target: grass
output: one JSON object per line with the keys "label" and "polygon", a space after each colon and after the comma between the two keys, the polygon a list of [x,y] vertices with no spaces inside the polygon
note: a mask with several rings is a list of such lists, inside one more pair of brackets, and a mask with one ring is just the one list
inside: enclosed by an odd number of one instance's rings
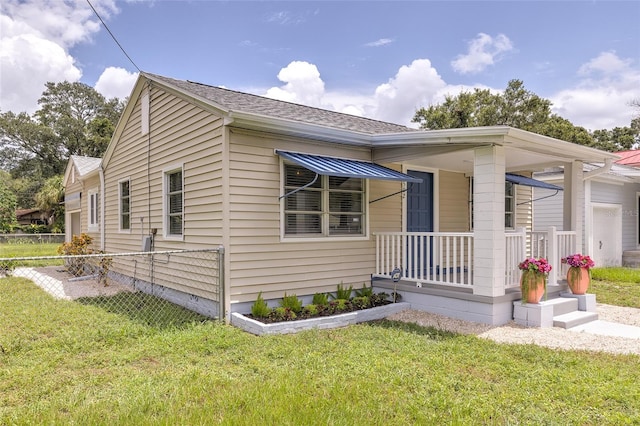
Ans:
{"label": "grass", "polygon": [[0,245],[0,258],[11,257],[25,257],[48,256],[58,256],[57,249],[61,244],[55,243],[43,243],[39,244],[27,243],[4,243]]}
{"label": "grass", "polygon": [[0,278],[0,424],[164,425],[168,424],[293,425],[480,424],[632,424],[640,422],[640,356],[553,350],[531,345],[506,345],[409,324],[382,321],[332,330],[314,330],[293,335],[257,337],[216,322],[181,324],[177,326],[146,325],[122,313],[106,311],[97,306],[52,299],[31,282],[20,278]]}
{"label": "grass", "polygon": [[600,303],[629,307],[640,308],[640,269],[635,268],[613,267],[607,268],[593,268],[591,271],[592,279],[588,292],[596,294],[597,302]]}

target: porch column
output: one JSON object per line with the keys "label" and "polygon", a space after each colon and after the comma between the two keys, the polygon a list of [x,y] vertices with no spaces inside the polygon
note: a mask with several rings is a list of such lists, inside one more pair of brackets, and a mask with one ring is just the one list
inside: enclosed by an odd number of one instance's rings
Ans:
{"label": "porch column", "polygon": [[[584,252],[582,241],[584,225],[583,227],[583,221],[585,210],[584,193],[583,165],[582,161],[576,160],[571,163],[566,164],[564,168],[564,185],[563,214],[563,230],[568,231],[576,231],[576,243],[575,252]],[[556,265],[551,266],[556,267]]]}
{"label": "porch column", "polygon": [[474,155],[473,217],[474,238],[473,289],[474,294],[493,297],[505,294],[505,264],[506,260],[505,241],[505,147],[498,146],[475,148]]}

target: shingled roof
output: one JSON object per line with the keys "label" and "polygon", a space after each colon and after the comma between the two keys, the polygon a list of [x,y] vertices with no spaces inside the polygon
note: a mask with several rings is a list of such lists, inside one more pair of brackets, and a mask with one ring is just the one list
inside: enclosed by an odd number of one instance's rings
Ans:
{"label": "shingled roof", "polygon": [[207,100],[211,102],[216,106],[229,112],[235,111],[288,120],[346,130],[372,135],[389,133],[412,132],[417,130],[405,126],[356,116],[264,97],[190,81],[179,80],[149,73],[143,73],[150,78],[162,82],[186,92]]}

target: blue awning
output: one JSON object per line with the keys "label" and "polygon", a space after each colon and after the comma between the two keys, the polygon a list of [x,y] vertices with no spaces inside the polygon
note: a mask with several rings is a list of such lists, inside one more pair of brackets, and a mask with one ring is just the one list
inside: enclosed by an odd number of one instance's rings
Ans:
{"label": "blue awning", "polygon": [[422,180],[377,164],[363,161],[349,159],[329,157],[276,150],[276,154],[292,162],[318,174],[337,177],[345,177],[388,180],[420,183]]}
{"label": "blue awning", "polygon": [[562,187],[558,186],[531,178],[509,173],[506,173],[506,181],[511,182],[515,184],[539,188],[559,191],[564,189]]}

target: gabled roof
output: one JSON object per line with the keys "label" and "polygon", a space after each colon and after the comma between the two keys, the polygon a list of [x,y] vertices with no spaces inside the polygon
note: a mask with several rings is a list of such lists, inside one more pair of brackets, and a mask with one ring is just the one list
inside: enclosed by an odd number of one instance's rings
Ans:
{"label": "gabled roof", "polygon": [[72,155],[70,158],[73,163],[78,171],[80,177],[84,177],[89,174],[90,174],[98,169],[102,158],[89,157],[85,156],[80,156]]}
{"label": "gabled roof", "polygon": [[195,82],[175,79],[148,73],[143,74],[153,80],[160,81],[211,102],[221,109],[229,113],[234,112],[240,112],[329,127],[373,135],[387,133],[412,132],[416,130],[405,126],[337,112],[259,96]]}

